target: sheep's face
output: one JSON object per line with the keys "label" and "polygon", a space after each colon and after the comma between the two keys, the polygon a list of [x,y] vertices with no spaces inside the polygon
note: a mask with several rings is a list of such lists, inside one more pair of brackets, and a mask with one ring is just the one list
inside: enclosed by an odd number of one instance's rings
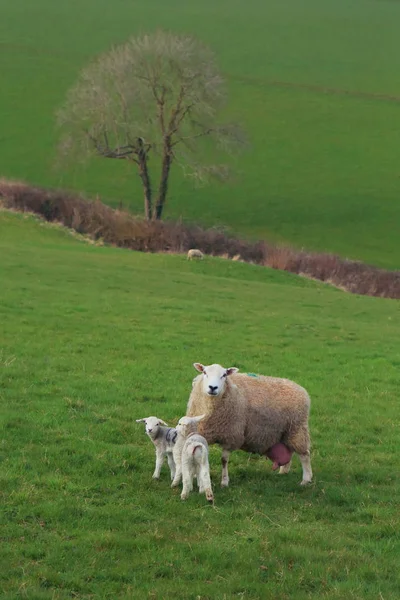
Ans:
{"label": "sheep's face", "polygon": [[145,418],[136,420],[136,422],[143,422],[145,423],[146,433],[149,437],[154,438],[157,436],[158,431],[159,427],[163,425],[167,426],[167,423],[166,423],[162,420],[156,417],[152,416]]}
{"label": "sheep's face", "polygon": [[203,392],[210,396],[222,396],[225,390],[226,386],[227,377],[239,370],[235,367],[225,368],[220,365],[216,364],[205,366],[199,363],[194,363],[195,369],[202,373],[203,377],[202,378]]}
{"label": "sheep's face", "polygon": [[185,416],[180,419],[176,427],[178,434],[184,437],[188,437],[189,433],[196,432],[198,427],[198,423],[206,416],[204,414],[199,416],[193,417],[189,417]]}

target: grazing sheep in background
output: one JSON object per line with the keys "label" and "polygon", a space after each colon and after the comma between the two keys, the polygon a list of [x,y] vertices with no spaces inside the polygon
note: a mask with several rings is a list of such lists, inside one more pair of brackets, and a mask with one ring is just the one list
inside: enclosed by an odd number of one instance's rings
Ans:
{"label": "grazing sheep in background", "polygon": [[209,502],[213,502],[213,496],[209,470],[208,451],[208,445],[206,439],[197,433],[198,425],[199,421],[203,419],[205,415],[193,417],[185,417],[181,418],[177,425],[178,439],[178,447],[183,439],[181,458],[183,488],[180,499],[185,500],[193,489],[193,479],[196,475],[199,488],[199,493],[205,493],[206,497]]}
{"label": "grazing sheep in background", "polygon": [[197,259],[203,259],[204,257],[203,253],[198,249],[189,249],[187,255],[188,260]]}
{"label": "grazing sheep in background", "polygon": [[[310,458],[310,440],[308,424],[310,399],[306,390],[290,380],[272,377],[238,374],[238,369],[234,367],[227,369],[217,364],[206,366],[194,362],[194,366],[201,374],[193,382],[187,408],[187,416],[206,414],[206,418],[199,424],[199,431],[207,440],[210,445],[216,443],[222,446],[222,486],[229,486],[228,463],[230,452],[237,449],[268,456],[268,452],[278,443],[283,443],[289,452],[296,452],[301,460],[303,471],[302,485],[309,483],[313,479]],[[281,466],[280,473],[287,473],[290,468],[290,462],[285,466]]]}
{"label": "grazing sheep in background", "polygon": [[173,480],[175,476],[175,464],[173,456],[173,451],[178,434],[175,428],[171,428],[162,420],[153,416],[136,420],[136,422],[144,422],[146,426],[146,433],[154,444],[156,453],[156,463],[155,470],[152,477],[159,480],[162,465],[166,455],[171,474],[171,479]]}

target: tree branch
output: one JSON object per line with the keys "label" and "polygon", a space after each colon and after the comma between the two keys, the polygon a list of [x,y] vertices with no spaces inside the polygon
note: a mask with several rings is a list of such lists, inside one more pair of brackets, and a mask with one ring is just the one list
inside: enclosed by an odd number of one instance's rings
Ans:
{"label": "tree branch", "polygon": [[165,130],[165,114],[164,116],[165,100],[166,90],[165,86],[162,86],[162,90],[161,97],[159,100],[157,100],[158,113],[162,135],[165,136],[166,131]]}
{"label": "tree branch", "polygon": [[130,157],[133,161],[137,162],[145,156],[147,156],[151,148],[151,144],[145,144],[143,138],[137,138],[137,144],[130,143],[122,146],[118,146],[112,149],[109,144],[106,130],[103,134],[105,142],[105,145],[100,144],[98,140],[88,131],[86,129],[86,134],[92,142],[98,154],[106,158],[119,159],[127,159]]}
{"label": "tree branch", "polygon": [[173,147],[177,145],[177,144],[181,142],[185,143],[185,141],[190,140],[196,139],[200,137],[203,137],[209,135],[218,131],[218,129],[210,128],[208,129],[203,131],[203,132],[189,136],[179,136],[176,141],[171,144],[171,147]]}
{"label": "tree branch", "polygon": [[168,125],[168,129],[169,135],[171,135],[176,132],[177,128],[177,121],[179,114],[181,110],[182,103],[185,96],[185,86],[181,85],[176,105],[172,110],[170,120]]}

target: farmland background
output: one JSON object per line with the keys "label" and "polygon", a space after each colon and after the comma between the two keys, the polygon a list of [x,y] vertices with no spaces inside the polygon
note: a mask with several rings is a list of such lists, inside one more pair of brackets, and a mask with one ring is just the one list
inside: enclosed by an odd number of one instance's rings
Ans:
{"label": "farmland background", "polygon": [[198,190],[175,170],[166,216],[215,225],[224,225],[243,235],[284,241],[311,249],[327,250],[390,268],[399,268],[400,252],[398,241],[400,170],[398,158],[400,143],[400,37],[398,33],[400,3],[389,0],[284,0],[224,0],[199,2],[180,0],[140,2],[136,0],[71,0],[63,3],[50,0],[0,0],[0,62],[1,78],[0,111],[2,118],[0,137],[0,162],[2,175],[42,185],[73,187],[117,206],[121,201],[135,212],[142,211],[142,194],[128,166],[120,162],[95,160],[88,169],[80,166],[61,174],[53,169],[56,141],[53,115],[79,71],[93,56],[126,39],[131,34],[150,31],[160,27],[196,35],[212,47],[229,82],[230,98],[229,116],[241,121],[248,131],[253,147],[240,159],[234,161],[235,180],[229,185],[212,185]]}
{"label": "farmland background", "polygon": [[[1,502],[0,597],[9,600],[123,599],[192,600],[322,600],[396,600],[399,588],[398,479],[393,463],[400,442],[398,424],[399,302],[348,294],[331,287],[282,272],[221,259],[192,262],[180,256],[146,254],[87,245],[55,227],[18,215],[0,212],[0,319],[1,325],[0,364],[1,442],[0,498]],[[184,413],[194,374],[193,361],[237,366],[244,372],[258,372],[292,378],[308,389],[312,398],[311,424],[314,483],[301,489],[301,467],[295,458],[291,474],[278,476],[264,458],[233,452],[230,467],[231,487],[220,489],[220,449],[211,448],[211,473],[215,494],[215,508],[207,505],[204,496],[194,493],[182,504],[179,489],[171,490],[166,465],[159,482],[151,481],[155,451],[136,419],[154,414],[173,424]]]}

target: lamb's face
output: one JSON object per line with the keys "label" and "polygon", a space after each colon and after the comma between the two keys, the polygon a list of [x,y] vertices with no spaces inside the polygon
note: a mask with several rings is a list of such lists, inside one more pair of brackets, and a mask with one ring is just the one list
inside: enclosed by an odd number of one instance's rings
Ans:
{"label": "lamb's face", "polygon": [[136,420],[136,422],[144,422],[145,424],[146,433],[149,437],[154,438],[157,436],[158,431],[159,427],[163,425],[167,425],[164,421],[156,417],[152,416],[145,418]]}
{"label": "lamb's face", "polygon": [[200,415],[202,416],[190,417],[185,416],[181,418],[178,423],[176,427],[178,434],[184,437],[188,437],[189,433],[197,431],[198,424],[206,415]]}
{"label": "lamb's face", "polygon": [[235,366],[227,369],[218,364],[214,364],[209,366],[205,366],[200,363],[194,363],[195,369],[202,373],[203,377],[202,385],[204,393],[210,396],[222,396],[225,390],[226,386],[227,377],[239,370]]}
{"label": "lamb's face", "polygon": [[187,433],[186,431],[189,423],[189,419],[188,417],[185,417],[181,418],[176,426],[176,429],[178,433],[178,435],[183,435],[181,436],[186,437]]}

